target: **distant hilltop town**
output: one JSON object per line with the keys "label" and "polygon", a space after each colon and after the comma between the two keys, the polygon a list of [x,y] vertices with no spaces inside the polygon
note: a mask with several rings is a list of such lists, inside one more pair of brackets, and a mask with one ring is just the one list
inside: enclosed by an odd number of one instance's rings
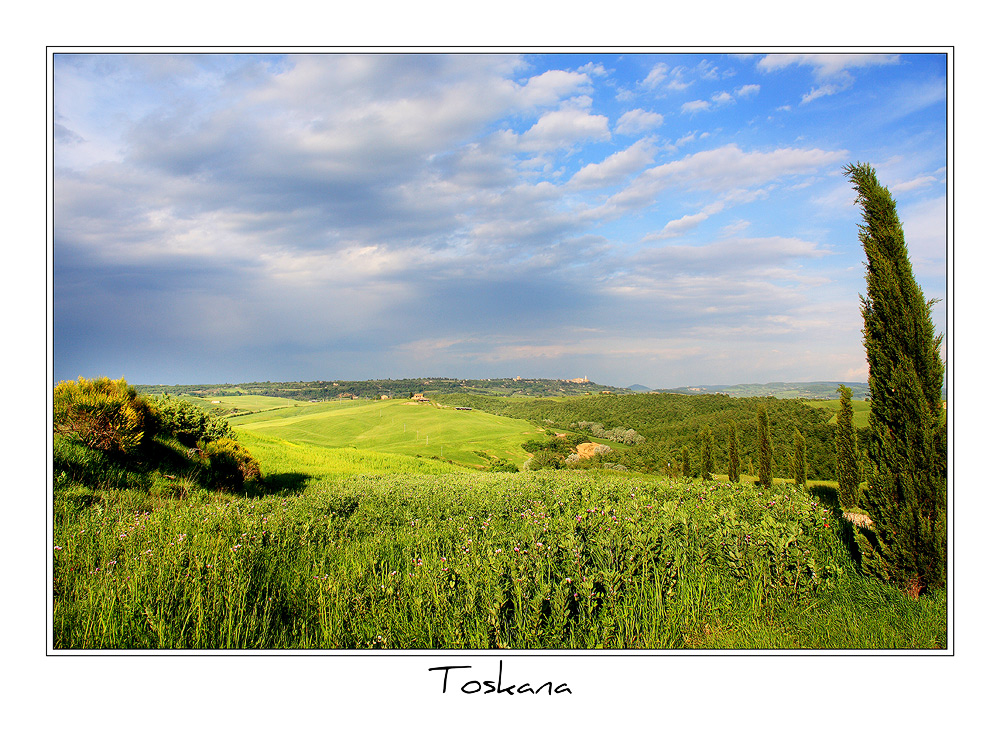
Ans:
{"label": "distant hilltop town", "polygon": [[[563,382],[579,384],[589,384],[590,382],[588,377],[585,376],[581,378],[565,379],[557,380]],[[524,381],[521,376],[514,376],[511,381]],[[534,380],[537,381],[545,381],[543,380]]]}

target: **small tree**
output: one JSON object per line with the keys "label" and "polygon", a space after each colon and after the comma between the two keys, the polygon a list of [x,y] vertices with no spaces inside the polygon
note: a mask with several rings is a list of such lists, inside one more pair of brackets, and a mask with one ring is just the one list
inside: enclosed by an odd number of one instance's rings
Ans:
{"label": "small tree", "polygon": [[682,474],[685,477],[691,477],[690,457],[688,447],[684,446],[682,450],[681,464]]}
{"label": "small tree", "polygon": [[857,440],[853,421],[852,390],[841,383],[838,389],[840,393],[840,408],[837,415],[836,438],[837,455],[838,495],[842,510],[847,510],[857,506],[858,490],[860,482],[859,473]]}
{"label": "small tree", "polygon": [[702,432],[702,462],[701,477],[705,480],[711,480],[714,467],[713,450],[713,438],[711,430],[706,426]]}
{"label": "small tree", "polygon": [[870,164],[852,164],[844,168],[857,193],[864,220],[858,233],[867,259],[867,296],[861,299],[871,398],[868,489],[860,495],[860,504],[872,520],[872,529],[859,534],[863,569],[914,595],[946,584],[947,500],[947,462],[946,423],[941,404],[945,368],[940,354],[941,336],[935,334],[930,312],[933,301],[927,302],[914,278],[901,223],[890,191],[880,184]]}
{"label": "small tree", "polygon": [[806,488],[806,447],[805,438],[797,428],[795,431],[793,461],[793,475],[795,484]]}
{"label": "small tree", "polygon": [[738,451],[738,446],[737,433],[735,424],[731,422],[729,425],[729,448],[728,475],[729,481],[734,483],[739,481],[739,473],[740,461]]}
{"label": "small tree", "polygon": [[758,422],[759,482],[762,487],[766,489],[772,486],[772,452],[769,421],[764,405],[758,405]]}

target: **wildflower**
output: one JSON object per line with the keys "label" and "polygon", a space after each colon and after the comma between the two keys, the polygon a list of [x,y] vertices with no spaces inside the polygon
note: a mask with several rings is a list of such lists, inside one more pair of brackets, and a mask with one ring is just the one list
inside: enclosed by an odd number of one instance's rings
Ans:
{"label": "wildflower", "polygon": [[60,546],[54,546],[54,550],[57,551],[61,550],[64,548]]}

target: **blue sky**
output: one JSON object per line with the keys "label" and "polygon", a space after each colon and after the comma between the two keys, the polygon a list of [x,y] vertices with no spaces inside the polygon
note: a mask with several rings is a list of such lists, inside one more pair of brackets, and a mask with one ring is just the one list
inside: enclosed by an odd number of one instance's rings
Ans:
{"label": "blue sky", "polygon": [[[842,170],[848,162],[869,161],[896,197],[917,278],[927,296],[944,299],[946,286],[946,58],[939,54],[526,54],[448,55],[57,54],[54,63],[53,373],[56,380],[106,375],[141,384],[423,377],[588,377],[603,384],[657,386],[867,378],[859,305],[865,277],[853,194]],[[935,325],[945,332],[945,303],[935,308]]]}

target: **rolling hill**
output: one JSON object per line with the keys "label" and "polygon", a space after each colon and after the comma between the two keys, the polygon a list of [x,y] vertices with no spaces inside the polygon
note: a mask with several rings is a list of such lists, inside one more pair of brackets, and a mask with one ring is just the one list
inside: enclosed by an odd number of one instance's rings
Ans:
{"label": "rolling hill", "polygon": [[[348,400],[317,403],[303,403],[285,399],[256,396],[251,400],[256,411],[232,416],[230,422],[237,432],[312,448],[348,448],[449,461],[468,467],[486,467],[491,458],[508,460],[517,466],[530,456],[520,447],[523,442],[542,431],[527,421],[508,418],[478,411],[460,411],[432,403],[407,400]],[[246,396],[221,396],[210,398],[191,398],[205,407],[226,410],[241,407],[251,399]]]}

